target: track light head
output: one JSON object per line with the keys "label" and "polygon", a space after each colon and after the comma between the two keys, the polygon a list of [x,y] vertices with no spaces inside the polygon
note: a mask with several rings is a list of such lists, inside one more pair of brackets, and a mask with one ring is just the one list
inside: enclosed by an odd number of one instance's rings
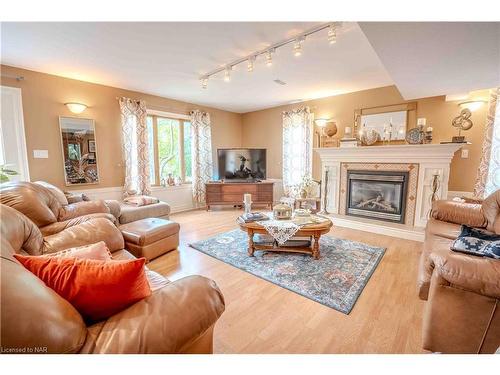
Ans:
{"label": "track light head", "polygon": [[249,72],[253,72],[254,68],[254,64],[256,59],[256,56],[251,56],[248,60],[247,67],[247,71]]}
{"label": "track light head", "polygon": [[301,38],[297,38],[294,44],[293,50],[294,56],[298,57],[299,56],[302,54],[302,44],[304,40],[304,37],[299,37]]}
{"label": "track light head", "polygon": [[200,79],[201,85],[203,89],[206,89],[208,85],[208,78],[209,77],[205,76]]}
{"label": "track light head", "polygon": [[336,42],[337,37],[336,32],[336,26],[332,24],[332,25],[329,26],[328,35],[328,40],[329,44],[335,44]]}
{"label": "track light head", "polygon": [[272,66],[273,62],[273,58],[272,55],[274,51],[274,49],[272,50],[268,50],[266,53],[266,64],[268,67]]}
{"label": "track light head", "polygon": [[225,82],[229,82],[231,78],[231,72],[232,68],[233,67],[230,66],[226,67],[224,75],[224,80]]}

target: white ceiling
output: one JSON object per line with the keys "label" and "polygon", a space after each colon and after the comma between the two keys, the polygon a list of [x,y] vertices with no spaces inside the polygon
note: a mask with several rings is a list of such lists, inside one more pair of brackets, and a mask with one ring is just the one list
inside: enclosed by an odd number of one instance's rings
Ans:
{"label": "white ceiling", "polygon": [[[208,90],[200,89],[199,75],[320,24],[307,22],[219,23],[108,23],[2,23],[1,43],[2,63],[56,75],[138,91],[242,113],[297,101],[329,96],[389,85],[393,83],[357,23],[344,23],[338,34],[338,42],[332,46],[328,44],[325,30],[311,36],[305,40],[302,57],[293,57],[291,44],[278,49],[271,68],[264,65],[264,57],[258,59],[254,73],[247,73],[245,64],[240,65],[233,71],[231,83],[222,81],[222,74],[209,81]],[[276,78],[288,83],[283,86],[273,83]]]}
{"label": "white ceiling", "polygon": [[361,28],[373,47],[404,98],[408,100],[425,97],[461,93],[500,86],[500,23],[462,22],[375,22],[373,23],[360,23]]}
{"label": "white ceiling", "polygon": [[[119,23],[106,22],[102,23],[1,23],[1,63],[66,77],[138,91],[242,113],[294,102],[395,84],[406,99],[459,93],[500,86],[500,23],[461,23],[439,22],[432,23],[344,22],[338,33],[338,42],[333,45],[328,45],[326,29],[305,40],[302,57],[293,57],[292,44],[278,49],[271,68],[265,66],[263,57],[258,59],[253,73],[247,73],[245,63],[233,70],[231,83],[222,81],[222,73],[210,80],[206,91],[200,87],[199,77],[206,72],[320,24],[308,22],[262,22],[244,23],[203,22]],[[273,83],[276,78],[288,83],[283,86]]]}

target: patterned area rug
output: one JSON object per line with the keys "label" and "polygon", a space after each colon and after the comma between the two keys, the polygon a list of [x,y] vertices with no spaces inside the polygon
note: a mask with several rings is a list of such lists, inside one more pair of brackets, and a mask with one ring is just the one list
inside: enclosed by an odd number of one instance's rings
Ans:
{"label": "patterned area rug", "polygon": [[315,260],[309,255],[293,253],[255,251],[255,257],[249,257],[247,253],[248,235],[240,229],[236,229],[189,245],[206,254],[308,298],[344,313],[349,314],[366,284],[383,256],[385,252],[385,248],[373,247],[363,243],[340,239],[329,236],[321,236],[320,247],[321,256],[319,260]]}

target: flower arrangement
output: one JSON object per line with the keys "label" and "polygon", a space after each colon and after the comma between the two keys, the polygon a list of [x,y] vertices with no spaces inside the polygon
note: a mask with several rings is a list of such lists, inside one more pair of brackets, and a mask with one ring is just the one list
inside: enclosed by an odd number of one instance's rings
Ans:
{"label": "flower arrangement", "polygon": [[311,197],[314,191],[315,186],[316,182],[314,181],[310,175],[304,175],[302,178],[300,183],[296,185],[290,187],[290,195],[291,197],[300,198],[306,198]]}

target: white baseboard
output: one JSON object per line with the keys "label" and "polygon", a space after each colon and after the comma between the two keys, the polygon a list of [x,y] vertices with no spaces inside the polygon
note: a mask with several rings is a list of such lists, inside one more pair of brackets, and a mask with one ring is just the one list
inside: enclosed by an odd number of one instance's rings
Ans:
{"label": "white baseboard", "polygon": [[328,215],[332,220],[334,225],[363,231],[373,233],[411,240],[422,242],[424,241],[425,235],[424,228],[407,226],[401,224],[383,223],[368,219],[356,218],[344,215],[338,215],[333,214]]}

